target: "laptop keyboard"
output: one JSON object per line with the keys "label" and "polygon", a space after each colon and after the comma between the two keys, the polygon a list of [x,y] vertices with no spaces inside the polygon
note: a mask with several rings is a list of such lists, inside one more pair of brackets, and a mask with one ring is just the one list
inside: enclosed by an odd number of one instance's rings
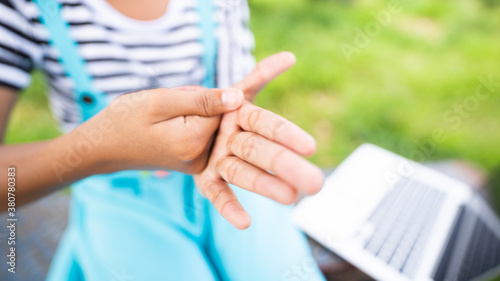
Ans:
{"label": "laptop keyboard", "polygon": [[367,222],[355,237],[361,242],[365,249],[397,270],[411,278],[415,275],[426,242],[435,222],[436,216],[439,212],[445,197],[443,193],[432,187],[411,179],[406,178],[399,181],[388,191],[370,216]]}

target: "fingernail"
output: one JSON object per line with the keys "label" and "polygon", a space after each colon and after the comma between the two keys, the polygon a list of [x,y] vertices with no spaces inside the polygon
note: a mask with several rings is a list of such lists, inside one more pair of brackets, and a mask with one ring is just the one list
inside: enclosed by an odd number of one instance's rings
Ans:
{"label": "fingernail", "polygon": [[237,89],[231,89],[224,91],[222,94],[222,101],[223,105],[227,108],[235,108],[240,105],[241,99],[242,96],[243,98],[243,94],[241,90]]}

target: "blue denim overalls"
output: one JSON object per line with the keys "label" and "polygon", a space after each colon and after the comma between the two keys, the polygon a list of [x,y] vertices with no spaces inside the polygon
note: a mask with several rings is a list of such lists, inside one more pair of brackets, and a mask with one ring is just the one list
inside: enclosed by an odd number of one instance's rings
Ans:
{"label": "blue denim overalls", "polygon": [[[47,277],[48,281],[77,280],[108,281],[205,280],[324,280],[313,259],[304,236],[288,220],[289,208],[263,197],[233,186],[234,191],[252,218],[253,223],[249,229],[242,231],[235,228],[222,218],[208,200],[201,196],[195,186],[191,176],[175,172],[158,176],[150,171],[125,171],[112,174],[92,176],[72,185],[72,201],[68,226],[58,248]],[[78,54],[76,44],[69,34],[68,26],[61,16],[59,3],[54,0],[34,0],[39,8],[42,22],[49,31],[52,46],[59,50],[62,65],[75,84],[75,100],[80,105],[82,121],[87,120],[107,105],[106,95],[94,88],[91,77],[87,72],[85,62]],[[198,6],[201,19],[200,24],[203,34],[201,41],[204,47],[202,59],[207,74],[202,86],[215,88],[215,70],[217,47],[213,17],[214,8],[210,0],[200,0]]]}

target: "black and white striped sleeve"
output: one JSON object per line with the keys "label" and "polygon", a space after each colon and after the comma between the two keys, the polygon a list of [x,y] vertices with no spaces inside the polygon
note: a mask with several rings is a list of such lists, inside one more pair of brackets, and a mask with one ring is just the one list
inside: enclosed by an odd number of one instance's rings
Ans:
{"label": "black and white striped sleeve", "polygon": [[36,42],[31,24],[18,10],[11,0],[0,0],[0,86],[4,86],[18,90],[20,90],[28,86],[31,81],[31,72],[35,67],[36,62],[41,53],[40,47]]}

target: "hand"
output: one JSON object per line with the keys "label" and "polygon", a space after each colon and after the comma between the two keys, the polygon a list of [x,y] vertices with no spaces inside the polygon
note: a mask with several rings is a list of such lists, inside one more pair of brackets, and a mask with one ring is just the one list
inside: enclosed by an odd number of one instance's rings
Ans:
{"label": "hand", "polygon": [[101,112],[77,128],[72,134],[82,134],[90,139],[101,139],[97,143],[99,163],[107,168],[106,172],[130,169],[165,169],[174,170],[186,173],[196,173],[201,171],[206,165],[214,134],[219,126],[221,114],[234,110],[240,107],[244,99],[243,93],[237,89],[224,90],[220,89],[206,89],[199,87],[190,86],[181,88],[145,90],[120,96]]}
{"label": "hand", "polygon": [[[206,169],[201,173],[195,176],[195,182],[201,193],[209,199],[222,216],[239,229],[246,229],[251,223],[251,218],[241,205],[232,189],[227,185],[230,183],[272,199],[283,204],[291,204],[296,200],[297,192],[301,191],[310,194],[318,192],[323,183],[323,175],[320,169],[299,156],[310,156],[315,152],[316,146],[314,139],[308,134],[289,121],[273,113],[253,105],[247,100],[244,104],[240,109],[223,115],[219,131]],[[234,85],[246,90],[245,94],[247,99],[253,99],[258,92],[270,81],[294,64],[294,57],[288,53],[282,53],[267,58],[258,64],[255,70],[241,82]]]}

